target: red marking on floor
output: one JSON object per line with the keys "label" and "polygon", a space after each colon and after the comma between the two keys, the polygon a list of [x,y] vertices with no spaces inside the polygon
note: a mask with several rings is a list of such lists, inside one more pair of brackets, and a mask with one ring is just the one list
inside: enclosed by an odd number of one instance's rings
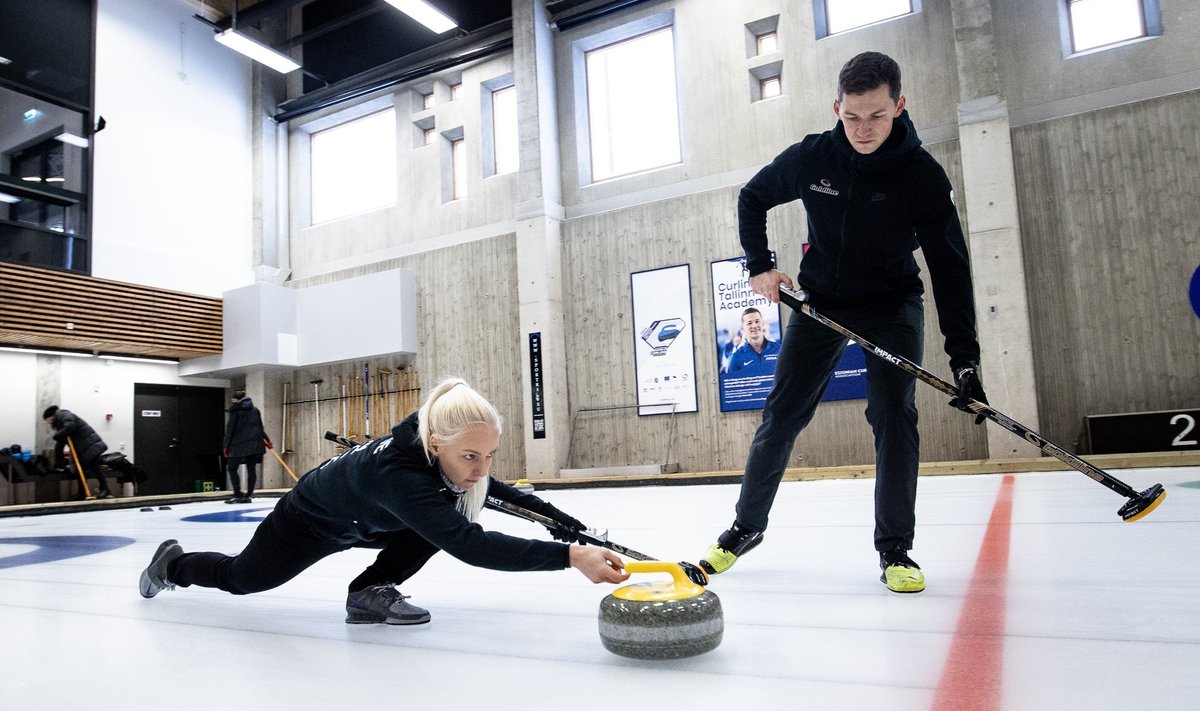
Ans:
{"label": "red marking on floor", "polygon": [[1011,525],[1013,475],[1006,475],[1002,480],[951,645],[948,658],[935,694],[932,710],[937,711],[998,711],[1001,707],[1006,591]]}

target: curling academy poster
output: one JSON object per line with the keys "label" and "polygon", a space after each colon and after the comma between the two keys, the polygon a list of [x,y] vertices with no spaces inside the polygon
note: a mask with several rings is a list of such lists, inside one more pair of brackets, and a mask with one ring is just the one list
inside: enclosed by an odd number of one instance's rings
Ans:
{"label": "curling academy poster", "polygon": [[[712,280],[720,407],[722,412],[761,409],[774,383],[774,375],[782,340],[782,328],[779,305],[771,303],[751,290],[743,257],[710,262]],[[840,358],[821,401],[866,398],[866,373],[865,356],[860,346],[851,342]]]}

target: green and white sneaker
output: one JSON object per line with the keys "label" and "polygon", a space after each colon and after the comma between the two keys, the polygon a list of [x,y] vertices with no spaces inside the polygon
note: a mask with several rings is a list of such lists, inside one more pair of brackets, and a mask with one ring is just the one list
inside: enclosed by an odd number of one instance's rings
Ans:
{"label": "green and white sneaker", "polygon": [[763,539],[763,533],[744,528],[735,522],[730,528],[719,536],[717,543],[709,547],[699,562],[699,566],[710,575],[722,573],[731,568],[739,556],[743,555],[761,543]]}
{"label": "green and white sneaker", "polygon": [[883,571],[879,579],[892,591],[899,593],[914,593],[923,591],[925,587],[925,577],[918,564],[909,558],[906,551],[898,549],[880,552],[880,566]]}

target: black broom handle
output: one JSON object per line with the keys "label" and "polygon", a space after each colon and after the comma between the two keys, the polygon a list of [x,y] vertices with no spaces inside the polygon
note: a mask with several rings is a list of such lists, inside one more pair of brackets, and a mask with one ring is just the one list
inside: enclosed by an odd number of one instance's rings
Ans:
{"label": "black broom handle", "polygon": [[[1138,496],[1138,492],[1124,482],[1049,441],[1036,432],[988,405],[973,399],[966,406],[975,414],[984,416],[1007,430],[1120,495],[1130,498]],[[903,356],[891,353],[816,311],[807,300],[807,294],[802,290],[791,290],[781,284],[779,288],[780,300],[791,308],[804,314],[862,346],[864,350],[896,366],[951,397],[958,397],[957,388]]]}

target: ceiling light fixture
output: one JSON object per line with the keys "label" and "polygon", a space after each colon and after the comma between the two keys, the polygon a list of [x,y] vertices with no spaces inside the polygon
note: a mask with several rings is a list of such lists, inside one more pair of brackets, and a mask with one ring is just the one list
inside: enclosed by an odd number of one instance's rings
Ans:
{"label": "ceiling light fixture", "polygon": [[300,65],[285,55],[238,32],[233,27],[215,34],[216,41],[257,61],[283,74],[300,69]]}
{"label": "ceiling light fixture", "polygon": [[97,354],[97,359],[154,364],[178,365],[180,361],[167,359],[151,358],[131,356],[123,356],[107,354]]}
{"label": "ceiling light fixture", "polygon": [[436,33],[440,34],[456,28],[457,24],[438,9],[423,0],[385,0],[399,10]]}
{"label": "ceiling light fixture", "polygon": [[0,202],[4,203],[13,204],[20,202],[21,198],[11,195],[7,193],[0,192]]}
{"label": "ceiling light fixture", "polygon": [[27,354],[40,354],[45,355],[90,358],[94,356],[90,353],[71,351],[16,347],[0,346],[0,351]]}
{"label": "ceiling light fixture", "polygon": [[67,132],[63,132],[55,137],[60,142],[82,148],[87,148],[89,145],[89,139]]}

